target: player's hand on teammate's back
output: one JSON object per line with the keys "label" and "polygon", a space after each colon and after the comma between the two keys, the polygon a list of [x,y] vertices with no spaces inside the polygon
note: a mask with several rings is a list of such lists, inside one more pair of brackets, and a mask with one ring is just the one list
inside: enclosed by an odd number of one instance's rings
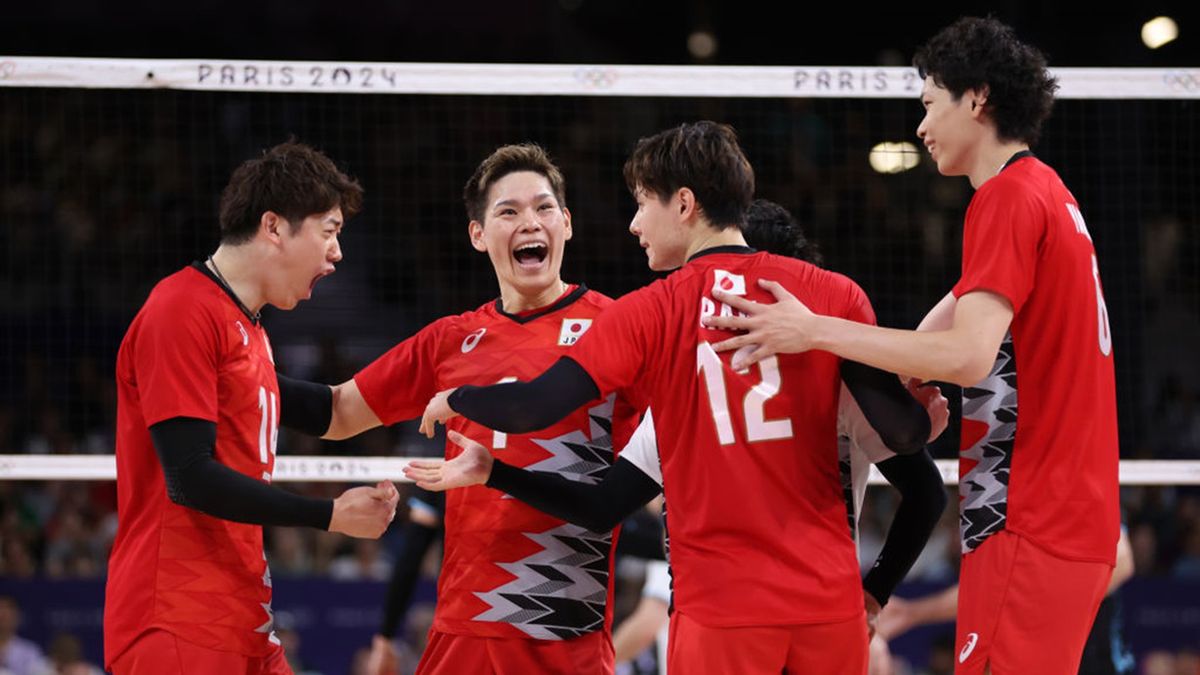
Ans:
{"label": "player's hand on teammate's back", "polygon": [[906,386],[912,396],[926,409],[931,421],[931,429],[928,441],[931,443],[939,437],[947,428],[949,419],[949,412],[948,401],[944,396],[938,386],[927,383],[923,383],[918,379],[912,378],[906,381]]}
{"label": "player's hand on teammate's back", "polygon": [[400,494],[390,481],[383,481],[372,487],[363,486],[349,489],[334,500],[334,507],[328,531],[336,532],[359,538],[377,538],[382,535],[394,517]]}
{"label": "player's hand on teammate's back", "polygon": [[484,484],[490,476],[493,463],[493,458],[489,450],[484,446],[455,431],[448,431],[448,440],[462,448],[462,452],[451,460],[413,460],[404,469],[404,474],[423,489],[438,492],[461,487]]}
{"label": "player's hand on teammate's back", "polygon": [[731,365],[736,370],[741,370],[769,356],[780,353],[797,353],[815,348],[812,339],[812,322],[819,317],[777,282],[760,279],[758,285],[773,294],[777,302],[768,304],[760,303],[715,288],[712,297],[745,315],[709,316],[703,319],[704,325],[712,328],[747,331],[740,335],[712,345],[716,351],[740,349],[748,345],[757,345],[757,348],[745,350],[735,355]]}
{"label": "player's hand on teammate's back", "polygon": [[422,417],[419,432],[431,439],[435,435],[437,423],[444,423],[449,419],[458,415],[449,405],[448,398],[455,388],[440,391],[429,401]]}

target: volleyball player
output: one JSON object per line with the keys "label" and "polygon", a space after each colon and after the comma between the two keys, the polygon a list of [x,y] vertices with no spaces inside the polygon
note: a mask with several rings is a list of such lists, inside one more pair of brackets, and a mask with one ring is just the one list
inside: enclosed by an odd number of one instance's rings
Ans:
{"label": "volleyball player", "polygon": [[[625,167],[625,179],[639,206],[630,226],[655,270],[679,269],[667,278],[623,297],[597,319],[587,337],[565,358],[531,382],[459,388],[431,399],[421,425],[425,432],[458,414],[504,432],[528,431],[553,423],[581,400],[622,389],[640,409],[652,406],[670,525],[675,611],[671,627],[669,669],[677,673],[865,673],[867,661],[867,629],[855,547],[848,531],[836,450],[840,359],[820,352],[768,360],[754,370],[735,370],[710,345],[728,335],[701,325],[701,317],[729,313],[729,305],[714,301],[713,289],[766,299],[755,281],[773,275],[829,314],[872,323],[874,315],[863,292],[851,280],[803,262],[750,250],[740,230],[754,190],[754,174],[729,126],[708,122],[682,125],[639,141]],[[902,444],[909,453],[922,448],[930,430],[927,424]]]}
{"label": "volleyball player", "polygon": [[976,190],[965,217],[962,277],[926,319],[924,332],[887,330],[839,320],[766,281],[778,302],[754,306],[730,295],[717,296],[749,317],[712,317],[710,325],[749,331],[720,345],[718,349],[743,349],[740,367],[777,354],[821,350],[925,379],[951,381],[964,386],[960,500],[963,560],[960,577],[956,642],[960,673],[1065,673],[1077,670],[1086,637],[1111,575],[1119,532],[1118,453],[1112,338],[1092,239],[1078,203],[1055,172],[1031,153],[1058,87],[1038,49],[1020,42],[1009,27],[993,19],[965,18],[944,29],[919,50],[914,61],[924,81],[921,101],[927,111],[917,131],[943,175],[966,175]]}
{"label": "volleyball player", "polygon": [[[491,454],[484,446],[454,434],[450,439],[465,450],[451,461],[412,461],[404,472],[422,488],[439,491],[484,483],[561,518],[601,532],[611,529],[662,493],[662,477],[652,413],[648,412],[628,445],[620,453],[614,466],[597,485],[569,480],[556,475],[517,470]],[[856,532],[870,466],[874,463],[889,482],[899,490],[902,499],[880,553],[863,582],[868,619],[872,621],[918,557],[944,509],[947,500],[941,475],[927,451],[902,456],[891,451],[844,384],[838,402],[839,455],[850,529]],[[948,416],[947,403],[935,386],[918,390],[926,409],[914,407],[910,396],[892,375],[850,364],[842,373],[859,397],[864,399],[884,434],[893,444],[898,420],[911,424],[911,417],[928,414],[931,426],[930,441],[945,429]],[[750,205],[744,230],[746,241],[755,248],[819,264],[822,257],[784,207],[761,198]]]}
{"label": "volleyball player", "polygon": [[204,673],[282,675],[292,673],[272,629],[271,584],[263,549],[262,525],[310,526],[360,537],[378,538],[393,516],[399,494],[390,483],[350,489],[334,500],[303,497],[271,486],[278,423],[303,426],[304,405],[291,403],[306,396],[276,374],[269,339],[258,314],[266,303],[287,310],[310,296],[314,285],[342,259],[338,239],[343,223],[360,209],[362,190],[324,155],[299,143],[284,143],[241,165],[233,174],[220,200],[221,243],[213,255],[163,279],[155,286],[124,337],[117,358],[118,411],[116,449],[119,524],[110,559],[104,621],[106,668],[116,675]]}
{"label": "volleyball player", "polygon": [[[560,273],[566,243],[572,236],[571,216],[565,201],[565,179],[541,147],[530,144],[502,146],[480,163],[464,189],[471,245],[491,258],[501,297],[470,312],[440,319],[399,344],[334,390],[328,438],[343,438],[381,424],[391,424],[420,415],[430,397],[441,390],[469,382],[494,382],[532,376],[572,350],[611,300],[583,286],[563,282]],[[444,553],[433,626],[417,672],[423,675],[559,673],[565,675],[608,674],[613,671],[610,590],[613,531],[594,532],[546,514],[481,485],[447,494],[444,516]],[[624,445],[637,422],[633,411],[620,397],[593,395],[564,411],[564,420],[537,434],[509,435],[460,418],[450,431],[486,445],[516,466],[594,482],[612,463],[613,438]],[[458,446],[447,445],[447,457],[453,457]]]}

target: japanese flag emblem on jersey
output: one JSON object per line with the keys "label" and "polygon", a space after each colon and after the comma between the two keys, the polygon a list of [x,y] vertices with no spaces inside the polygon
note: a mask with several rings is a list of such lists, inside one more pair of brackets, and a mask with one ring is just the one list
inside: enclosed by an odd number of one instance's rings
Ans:
{"label": "japanese flag emblem on jersey", "polygon": [[746,289],[745,280],[743,275],[735,274],[722,270],[716,268],[714,280],[713,290],[720,290],[733,295],[742,296],[746,295]]}
{"label": "japanese flag emblem on jersey", "polygon": [[567,318],[563,320],[558,341],[558,346],[570,346],[576,343],[581,336],[589,329],[592,323],[592,319],[575,319]]}

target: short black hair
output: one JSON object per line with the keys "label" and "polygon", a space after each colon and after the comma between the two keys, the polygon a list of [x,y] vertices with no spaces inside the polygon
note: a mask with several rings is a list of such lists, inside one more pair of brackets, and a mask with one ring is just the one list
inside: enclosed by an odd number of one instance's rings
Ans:
{"label": "short black hair", "polygon": [[1006,141],[1021,141],[1033,146],[1037,142],[1043,121],[1050,116],[1058,81],[1048,73],[1046,57],[1038,49],[1019,40],[1011,27],[994,18],[963,17],[939,32],[915,53],[913,64],[922,78],[932,77],[935,83],[947,89],[957,101],[967,89],[988,90],[985,109],[995,124],[999,138]]}
{"label": "short black hair", "polygon": [[639,140],[624,166],[624,177],[631,194],[639,187],[666,202],[677,190],[686,187],[692,191],[702,212],[712,226],[720,230],[744,225],[746,211],[753,197],[755,186],[754,171],[738,143],[736,132],[730,125],[708,121],[682,125]]}
{"label": "short black hair", "polygon": [[346,221],[359,212],[364,191],[357,181],[341,172],[327,156],[309,146],[292,140],[275,146],[265,151],[261,157],[245,161],[233,173],[221,196],[219,214],[222,244],[238,245],[251,240],[258,229],[263,212],[272,211],[288,221],[293,235],[298,231],[307,217],[340,207]]}
{"label": "short black hair", "polygon": [[487,210],[488,192],[495,183],[511,173],[526,171],[539,174],[546,178],[554,194],[560,209],[566,207],[566,196],[565,177],[544,148],[533,143],[502,145],[480,163],[464,187],[463,196],[468,218],[473,221],[484,222]]}
{"label": "short black hair", "polygon": [[823,265],[823,257],[816,243],[808,239],[802,229],[788,210],[775,202],[763,199],[757,199],[748,207],[743,233],[749,245],[756,249],[805,261],[818,266]]}

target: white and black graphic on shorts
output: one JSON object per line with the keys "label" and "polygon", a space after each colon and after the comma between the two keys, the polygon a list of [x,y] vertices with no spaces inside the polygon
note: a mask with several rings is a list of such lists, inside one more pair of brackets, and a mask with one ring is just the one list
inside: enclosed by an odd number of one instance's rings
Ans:
{"label": "white and black graphic on shorts", "polygon": [[[605,616],[610,564],[611,532],[596,533],[568,523],[545,532],[523,534],[542,548],[538,552],[514,562],[497,564],[516,578],[489,592],[476,594],[489,608],[473,620],[507,623],[536,639],[557,640],[574,638],[603,628]],[[526,467],[530,471],[555,473],[569,479],[594,484],[601,480],[613,462],[611,420],[615,396],[610,396],[607,401],[589,409],[590,427],[587,435],[578,430],[550,439],[534,441],[552,456]]]}
{"label": "white and black graphic on shorts", "polygon": [[1002,343],[990,375],[977,385],[963,389],[962,418],[987,425],[987,432],[978,442],[961,452],[961,458],[973,460],[978,463],[960,479],[960,529],[963,554],[975,550],[987,537],[1005,528],[1008,485],[1018,412],[1016,366],[1012,340],[1010,333]]}

